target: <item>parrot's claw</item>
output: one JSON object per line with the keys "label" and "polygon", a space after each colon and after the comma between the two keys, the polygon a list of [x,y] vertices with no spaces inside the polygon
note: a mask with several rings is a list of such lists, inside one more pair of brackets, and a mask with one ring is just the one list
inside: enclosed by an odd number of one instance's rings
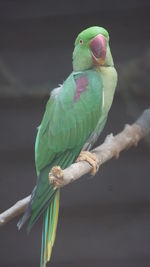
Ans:
{"label": "parrot's claw", "polygon": [[95,154],[88,151],[81,151],[76,161],[77,162],[83,161],[87,161],[92,167],[91,175],[93,175],[94,176],[97,172],[99,168],[99,165],[98,160]]}
{"label": "parrot's claw", "polygon": [[64,183],[63,176],[63,172],[60,166],[54,166],[51,170],[49,174],[49,180],[50,184],[54,187],[55,190],[60,187],[62,187]]}

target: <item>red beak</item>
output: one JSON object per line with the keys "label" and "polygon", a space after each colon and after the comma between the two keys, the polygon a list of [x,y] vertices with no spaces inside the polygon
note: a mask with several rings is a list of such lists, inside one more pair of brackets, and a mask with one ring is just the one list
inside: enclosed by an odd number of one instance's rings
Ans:
{"label": "red beak", "polygon": [[91,54],[92,52],[93,63],[96,65],[103,65],[105,61],[106,53],[106,40],[104,36],[100,34],[98,35],[91,40],[90,44]]}

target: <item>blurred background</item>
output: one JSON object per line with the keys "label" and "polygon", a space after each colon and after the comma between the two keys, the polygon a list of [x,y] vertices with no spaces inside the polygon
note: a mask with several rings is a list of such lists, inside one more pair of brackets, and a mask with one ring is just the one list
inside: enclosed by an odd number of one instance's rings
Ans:
{"label": "blurred background", "polygon": [[[50,91],[65,80],[72,70],[72,54],[75,37],[80,31],[89,26],[97,25],[106,27],[110,34],[110,41],[112,53],[119,76],[119,80],[115,97],[106,127],[98,142],[99,145],[110,132],[117,133],[122,130],[125,123],[133,123],[144,109],[150,107],[150,1],[143,0],[109,1],[94,0],[90,1],[69,0],[63,1],[17,1],[0,0],[0,178],[0,213],[8,208],[18,200],[30,194],[36,181],[34,162],[34,144],[38,126],[42,118]],[[95,178],[85,177],[61,190],[61,203],[59,221],[56,241],[49,266],[89,267],[93,266],[114,267],[135,266],[150,267],[150,192],[150,137],[143,141],[137,147],[121,153],[119,159],[110,161],[102,167]],[[40,258],[41,230],[41,220],[38,221],[28,236],[24,227],[19,233],[16,226],[17,218],[0,229],[0,267],[7,266],[19,266],[26,267],[39,266]]]}

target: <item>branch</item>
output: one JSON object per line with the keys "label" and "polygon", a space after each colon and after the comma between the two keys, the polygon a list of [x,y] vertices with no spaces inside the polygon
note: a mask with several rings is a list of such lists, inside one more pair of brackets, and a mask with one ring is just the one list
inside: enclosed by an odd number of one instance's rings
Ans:
{"label": "branch", "polygon": [[[93,154],[94,152],[100,166],[109,160],[114,157],[118,157],[120,152],[124,150],[129,147],[137,145],[140,140],[145,136],[150,133],[150,108],[143,112],[143,113],[135,123],[131,125],[126,125],[123,131],[115,136],[111,135],[107,136],[103,144],[91,151]],[[61,177],[55,176],[50,173],[49,178],[55,188],[61,187],[66,185],[78,179],[87,173],[91,172],[92,167],[87,162],[83,161],[82,162],[74,163],[69,167],[62,171]],[[13,206],[11,208],[0,214],[0,226],[4,225],[15,217],[23,213],[26,207],[30,200],[30,196],[29,196],[19,201]]]}
{"label": "branch", "polygon": [[0,214],[0,227],[4,225],[11,220],[16,217],[22,214],[24,211],[26,207],[30,200],[30,196],[27,196],[27,197],[23,199],[18,201],[17,203],[7,210]]}

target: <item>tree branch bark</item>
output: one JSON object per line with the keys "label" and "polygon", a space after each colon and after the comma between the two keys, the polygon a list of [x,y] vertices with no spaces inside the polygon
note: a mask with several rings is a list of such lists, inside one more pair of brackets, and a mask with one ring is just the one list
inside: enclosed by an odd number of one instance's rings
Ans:
{"label": "tree branch bark", "polygon": [[[132,146],[136,146],[141,139],[145,136],[150,133],[150,108],[143,112],[143,113],[135,123],[131,125],[126,125],[123,131],[115,136],[111,135],[113,134],[107,136],[103,144],[96,148],[90,151],[96,155],[99,165],[99,166],[103,164],[107,161],[114,157],[118,158],[120,152]],[[61,176],[50,173],[49,178],[50,181],[55,188],[61,187],[66,185],[78,179],[84,175],[90,172],[92,168],[90,164],[85,161],[72,164],[71,166],[62,171]],[[9,209],[0,214],[0,226],[2,226],[17,216],[24,212],[25,209],[30,200],[30,196],[29,196],[19,201]]]}
{"label": "tree branch bark", "polygon": [[22,214],[24,211],[26,207],[30,200],[30,195],[28,196],[27,197],[23,199],[18,201],[17,203],[7,210],[0,214],[0,227],[4,225],[8,222],[12,220],[14,218]]}

